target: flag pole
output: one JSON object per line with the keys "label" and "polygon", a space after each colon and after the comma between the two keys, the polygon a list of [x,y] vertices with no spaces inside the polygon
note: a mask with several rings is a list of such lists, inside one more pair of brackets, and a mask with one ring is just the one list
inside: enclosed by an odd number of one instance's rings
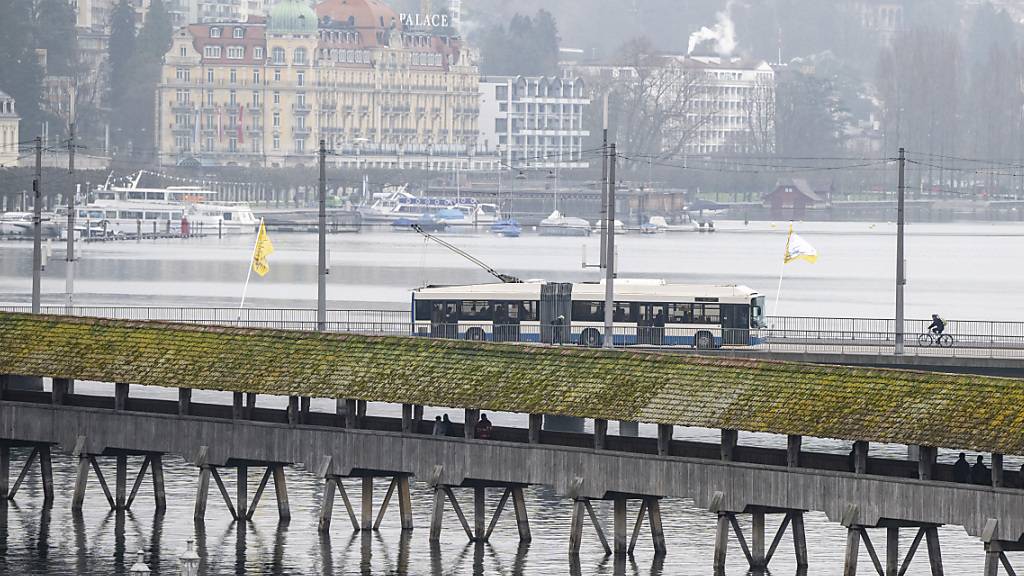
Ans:
{"label": "flag pole", "polygon": [[240,323],[242,310],[243,309],[249,283],[250,282],[253,265],[260,238],[260,232],[262,232],[264,224],[264,218],[261,218],[256,239],[250,259],[248,263],[248,270],[236,319],[236,323]]}
{"label": "flag pole", "polygon": [[788,235],[782,263],[780,267],[780,272],[775,303],[774,304],[773,311],[771,316],[775,317],[777,315],[785,266],[787,257],[789,253],[789,244],[793,231],[792,223],[791,223]]}

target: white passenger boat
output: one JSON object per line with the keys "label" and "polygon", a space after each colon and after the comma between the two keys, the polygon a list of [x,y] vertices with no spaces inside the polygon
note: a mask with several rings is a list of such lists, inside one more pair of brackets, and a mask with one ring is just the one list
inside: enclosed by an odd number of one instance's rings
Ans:
{"label": "white passenger boat", "polygon": [[541,236],[590,236],[591,232],[591,226],[588,221],[580,218],[563,216],[558,210],[554,210],[549,217],[541,221],[538,228]]}
{"label": "white passenger boat", "polygon": [[692,222],[685,224],[668,224],[666,220],[663,216],[652,216],[649,220],[649,225],[656,227],[658,231],[669,232],[695,232],[698,228],[696,224]]}
{"label": "white passenger boat", "polygon": [[[0,213],[0,236],[32,236],[34,232],[33,227],[33,212],[7,212],[5,213]],[[43,237],[57,237],[60,232],[59,225],[55,220],[53,213],[43,213],[41,225],[41,233]]]}

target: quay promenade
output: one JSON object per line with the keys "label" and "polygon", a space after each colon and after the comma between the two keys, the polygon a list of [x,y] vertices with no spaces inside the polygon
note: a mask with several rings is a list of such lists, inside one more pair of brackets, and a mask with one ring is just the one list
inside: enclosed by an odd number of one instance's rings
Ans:
{"label": "quay promenade", "polygon": [[[354,530],[373,530],[396,498],[403,528],[412,529],[409,482],[428,482],[433,489],[434,511],[428,538],[440,540],[443,515],[454,511],[470,541],[486,540],[508,504],[524,541],[531,538],[522,487],[545,484],[573,502],[569,553],[578,553],[582,537],[600,538],[609,554],[627,555],[642,532],[666,553],[659,508],[662,497],[688,498],[718,517],[713,569],[720,573],[733,546],[752,568],[765,568],[777,553],[783,532],[791,531],[797,565],[807,566],[804,511],[820,511],[847,528],[845,574],[856,575],[862,547],[879,574],[899,574],[916,557],[927,557],[932,574],[943,574],[938,525],[960,525],[986,549],[985,576],[1011,565],[1006,553],[1024,549],[1024,494],[1017,474],[1002,469],[1003,454],[1024,455],[1024,382],[1012,379],[643,352],[537,346],[0,313],[0,492],[15,497],[20,480],[9,484],[11,446],[29,446],[43,476],[46,497],[52,499],[53,481],[47,477],[53,452],[68,453],[79,460],[72,507],[81,506],[95,478],[113,509],[129,509],[148,472],[161,507],[164,454],[181,455],[197,465],[196,519],[203,519],[212,482],[236,518],[248,518],[271,482],[281,518],[291,515],[282,467],[300,463],[323,479],[325,488],[319,527],[330,531],[337,494]],[[465,410],[465,423],[476,423],[481,410],[524,414],[524,428],[496,428],[488,439],[475,438],[475,427],[456,425],[458,437],[430,435],[431,423],[419,419],[422,405]],[[954,483],[952,468],[935,462],[937,447],[992,454],[991,483],[985,486]],[[252,503],[243,484],[233,499],[224,488],[220,472],[232,469],[243,478],[252,467],[265,469]],[[593,434],[550,432],[541,423],[550,415],[594,419]],[[851,458],[802,450],[803,437],[843,439],[852,443]],[[608,435],[608,420],[658,424],[657,439]],[[915,446],[917,462],[868,457],[871,442]],[[737,442],[741,431],[787,435],[787,449],[752,448]],[[721,429],[719,444],[673,440],[675,426]],[[179,401],[132,398],[131,385],[177,388]],[[369,401],[402,404],[402,418],[368,418],[361,409]],[[191,401],[192,389],[233,392],[233,405],[200,404]],[[614,521],[608,538],[593,513],[592,500],[614,501]],[[110,397],[74,394],[74,380],[112,383]],[[23,390],[11,385],[26,377],[52,379],[51,392]],[[118,459],[113,492],[99,473],[97,458]],[[339,478],[362,477],[361,506],[353,505]],[[289,397],[287,411],[257,407],[257,394]],[[338,400],[334,415],[309,411],[310,397]],[[374,518],[374,479],[387,479],[390,487]],[[147,456],[129,491],[127,455]],[[474,496],[467,515],[451,488],[472,487]],[[487,515],[484,496],[487,489],[503,491],[497,508]],[[909,550],[898,550],[899,530],[916,531]],[[872,542],[868,529],[885,528],[885,547]],[[765,532],[769,515],[783,519],[776,536]],[[744,534],[736,516],[751,515],[752,529]],[[640,509],[631,528],[627,514],[631,499]],[[26,464],[19,478],[36,470]]]}

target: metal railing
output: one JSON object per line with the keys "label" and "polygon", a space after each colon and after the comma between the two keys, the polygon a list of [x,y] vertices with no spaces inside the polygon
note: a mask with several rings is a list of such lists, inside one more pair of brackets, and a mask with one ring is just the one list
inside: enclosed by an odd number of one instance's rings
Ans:
{"label": "metal railing", "polygon": [[[762,329],[724,329],[715,325],[700,327],[644,326],[614,328],[614,347],[659,347],[709,349],[742,349],[777,353],[891,355],[895,349],[895,322],[889,319],[802,317],[770,317]],[[326,331],[379,335],[416,336],[436,338],[594,346],[603,345],[603,327],[578,323],[561,324],[466,322],[413,323],[409,310],[338,310],[327,310]],[[199,307],[78,306],[71,308],[51,305],[41,307],[42,314],[83,316],[129,320],[152,320],[241,327],[310,330],[318,328],[314,309]],[[905,322],[904,354],[908,356],[945,356],[969,358],[1024,358],[1024,322],[956,320],[947,322],[945,333],[950,340],[942,346],[925,336],[930,320],[909,320]],[[0,311],[29,313],[31,309],[27,305],[0,306]]]}

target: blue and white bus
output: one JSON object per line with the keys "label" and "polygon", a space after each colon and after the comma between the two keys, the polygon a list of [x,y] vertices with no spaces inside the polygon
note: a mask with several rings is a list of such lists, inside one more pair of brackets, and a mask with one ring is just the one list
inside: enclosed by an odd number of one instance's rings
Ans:
{"label": "blue and white bus", "polygon": [[[569,283],[525,282],[454,286],[430,286],[413,291],[412,318],[416,335],[438,338],[455,338],[481,341],[568,343],[601,347],[604,336],[604,283]],[[750,331],[764,326],[764,296],[745,286],[725,286],[670,284],[660,280],[616,279],[613,312],[615,345],[689,346],[706,349],[723,346],[746,346],[756,343]]]}

